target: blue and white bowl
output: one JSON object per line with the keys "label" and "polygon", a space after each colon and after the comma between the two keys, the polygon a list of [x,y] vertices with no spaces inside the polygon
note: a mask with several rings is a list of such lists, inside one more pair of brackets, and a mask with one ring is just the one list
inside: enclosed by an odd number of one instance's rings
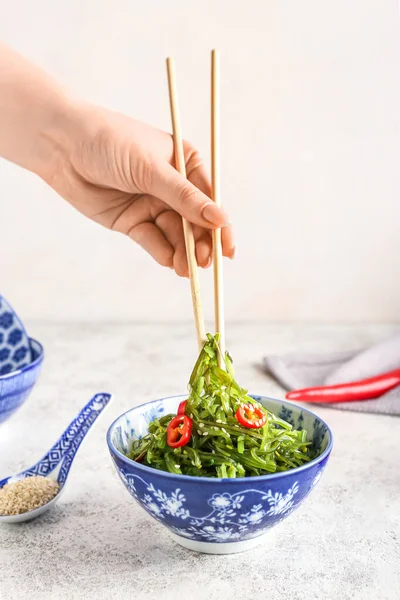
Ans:
{"label": "blue and white bowl", "polygon": [[173,538],[181,545],[195,551],[217,554],[228,554],[253,548],[262,542],[268,530],[290,515],[305,499],[317,484],[327,463],[332,447],[332,434],[326,423],[311,411],[286,401],[257,396],[252,396],[274,413],[291,423],[294,427],[306,429],[316,458],[303,466],[284,472],[262,476],[231,479],[207,478],[173,474],[154,469],[128,459],[125,455],[130,451],[133,439],[139,439],[148,432],[148,425],[156,417],[171,413],[176,413],[179,402],[186,396],[176,396],[151,402],[132,409],[116,419],[108,430],[107,441],[114,465],[124,485],[136,501],[153,517],[167,527]]}
{"label": "blue and white bowl", "polygon": [[32,359],[31,349],[28,336],[24,327],[21,321],[16,313],[4,297],[0,295],[0,376],[6,375],[29,364]]}
{"label": "blue and white bowl", "polygon": [[0,377],[0,423],[9,418],[23,403],[26,400],[38,378],[41,370],[44,354],[42,345],[36,340],[29,338],[29,345],[31,360],[28,364],[7,374]]}

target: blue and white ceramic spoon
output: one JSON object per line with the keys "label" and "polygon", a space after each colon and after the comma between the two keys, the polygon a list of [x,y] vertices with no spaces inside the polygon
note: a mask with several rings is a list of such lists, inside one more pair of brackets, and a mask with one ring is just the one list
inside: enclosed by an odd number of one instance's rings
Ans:
{"label": "blue and white ceramic spoon", "polygon": [[14,523],[32,520],[45,512],[57,502],[64,488],[72,463],[83,440],[99,416],[112,398],[111,394],[102,393],[94,396],[73,420],[59,439],[41,460],[33,466],[16,475],[0,480],[0,488],[9,483],[15,482],[30,476],[43,476],[48,477],[58,482],[60,488],[56,496],[46,504],[38,508],[22,514],[0,516],[0,523]]}

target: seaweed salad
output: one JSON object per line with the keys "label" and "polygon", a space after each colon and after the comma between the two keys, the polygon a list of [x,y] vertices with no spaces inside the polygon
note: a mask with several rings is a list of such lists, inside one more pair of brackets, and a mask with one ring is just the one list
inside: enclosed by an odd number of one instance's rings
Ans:
{"label": "seaweed salad", "polygon": [[311,460],[309,449],[311,442],[307,442],[307,431],[295,430],[292,425],[272,413],[251,397],[235,380],[232,360],[227,352],[224,358],[226,370],[218,366],[219,335],[208,335],[190,377],[188,399],[180,403],[177,413],[163,416],[149,424],[149,433],[139,440],[135,440],[128,457],[147,466],[177,474],[208,477],[231,478],[265,475],[298,467]]}

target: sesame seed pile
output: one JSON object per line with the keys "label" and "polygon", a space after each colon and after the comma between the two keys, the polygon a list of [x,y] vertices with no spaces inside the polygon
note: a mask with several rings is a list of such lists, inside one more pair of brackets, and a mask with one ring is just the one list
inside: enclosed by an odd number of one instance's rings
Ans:
{"label": "sesame seed pile", "polygon": [[0,491],[0,515],[4,516],[21,514],[38,508],[48,503],[51,499],[55,497],[59,490],[59,484],[54,480],[41,476],[31,476],[16,482],[6,484]]}

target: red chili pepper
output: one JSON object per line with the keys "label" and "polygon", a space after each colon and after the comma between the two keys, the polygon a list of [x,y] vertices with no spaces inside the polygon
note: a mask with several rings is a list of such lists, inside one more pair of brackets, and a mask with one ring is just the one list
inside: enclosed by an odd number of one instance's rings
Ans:
{"label": "red chili pepper", "polygon": [[169,447],[175,448],[183,446],[187,444],[190,440],[192,431],[193,423],[191,419],[185,415],[178,415],[173,418],[168,426],[167,431],[167,443]]}
{"label": "red chili pepper", "polygon": [[239,406],[236,412],[236,418],[243,427],[250,428],[260,428],[264,426],[266,422],[266,415],[263,410],[259,407],[251,404],[243,404]]}
{"label": "red chili pepper", "polygon": [[286,394],[286,398],[290,400],[295,400],[313,403],[330,403],[356,401],[372,399],[376,398],[400,384],[400,368],[378,376],[350,383],[339,384],[331,386],[326,386],[302,389],[293,391]]}
{"label": "red chili pepper", "polygon": [[185,413],[186,406],[187,402],[187,400],[180,402],[179,406],[178,407],[177,415],[184,415]]}
{"label": "red chili pepper", "polygon": [[143,460],[146,454],[146,452],[138,456],[135,460],[137,462],[143,462]]}

